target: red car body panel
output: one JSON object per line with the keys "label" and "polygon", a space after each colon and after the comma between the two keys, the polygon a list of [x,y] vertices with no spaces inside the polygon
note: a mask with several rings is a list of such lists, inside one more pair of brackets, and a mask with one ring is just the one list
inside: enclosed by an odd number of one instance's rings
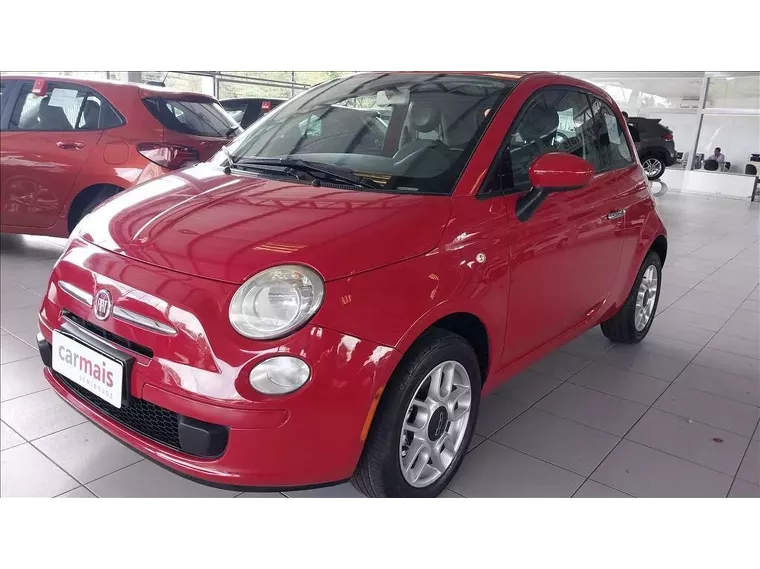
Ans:
{"label": "red car body panel", "polygon": [[[68,84],[90,88],[107,100],[124,117],[124,125],[98,130],[47,131],[35,130],[1,130],[0,135],[0,232],[36,234],[64,237],[69,234],[69,211],[76,197],[89,188],[111,184],[121,190],[171,171],[150,161],[137,151],[137,143],[168,143],[188,146],[197,150],[202,161],[209,158],[229,141],[225,138],[195,136],[167,130],[150,112],[142,102],[143,97],[158,96],[193,101],[215,102],[214,98],[203,95],[133,84],[65,77],[17,76],[3,76],[4,81],[32,82],[36,79],[43,79],[50,83]],[[9,100],[7,114],[12,111]]]}
{"label": "red car body panel", "polygon": [[[140,312],[179,330],[169,339],[113,319],[95,323],[111,333],[153,349],[153,358],[139,358],[129,381],[131,393],[180,414],[229,427],[229,447],[221,457],[206,461],[176,452],[123,427],[80,399],[47,369],[46,376],[57,392],[94,422],[153,459],[180,472],[208,482],[259,487],[284,487],[327,483],[349,478],[357,464],[377,400],[405,352],[426,329],[445,317],[465,313],[487,331],[484,391],[489,392],[548,352],[615,314],[626,298],[645,254],[665,232],[639,164],[596,175],[584,190],[550,194],[528,223],[519,222],[514,212],[519,193],[479,200],[477,195],[507,130],[530,95],[543,85],[579,86],[606,101],[625,125],[615,104],[604,92],[586,83],[550,74],[530,74],[519,82],[490,123],[451,196],[419,196],[319,188],[222,173],[222,169],[206,164],[163,177],[108,202],[98,210],[98,223],[84,228],[57,263],[40,312],[40,329],[47,342],[61,325],[64,310],[91,321],[91,309],[61,291],[61,280],[91,294],[104,287],[112,294],[114,305]],[[326,281],[323,305],[306,326],[281,340],[253,341],[235,332],[227,318],[230,301],[239,284],[263,269],[283,263],[302,263],[320,272]],[[265,396],[248,386],[248,371],[262,359],[280,352],[298,354],[312,367],[313,378],[304,388],[286,396]],[[626,209],[624,217],[607,219],[610,211]]]}

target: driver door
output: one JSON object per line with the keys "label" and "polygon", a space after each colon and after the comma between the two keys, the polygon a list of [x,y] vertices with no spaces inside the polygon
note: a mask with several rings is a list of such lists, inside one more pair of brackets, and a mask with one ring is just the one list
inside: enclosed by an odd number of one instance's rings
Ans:
{"label": "driver door", "polygon": [[[506,190],[508,235],[510,246],[511,277],[505,355],[507,361],[512,361],[530,352],[591,317],[601,308],[613,283],[621,251],[621,243],[616,230],[623,220],[608,220],[610,197],[615,194],[608,177],[602,176],[598,145],[590,103],[585,93],[564,87],[550,87],[540,91],[527,102],[510,131],[503,157],[502,187]],[[530,218],[521,223],[514,214],[518,198],[530,189],[528,169],[536,157],[548,152],[567,152],[588,160],[598,173],[588,185],[578,190],[550,194]]]}

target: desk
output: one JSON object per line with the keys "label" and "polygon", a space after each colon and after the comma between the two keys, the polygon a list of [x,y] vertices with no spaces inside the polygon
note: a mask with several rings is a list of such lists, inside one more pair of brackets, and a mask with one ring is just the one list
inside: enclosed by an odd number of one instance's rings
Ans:
{"label": "desk", "polygon": [[721,196],[737,199],[750,199],[755,185],[755,176],[747,175],[740,173],[701,170],[687,171],[667,168],[661,179],[668,185],[671,190],[679,190],[686,193],[691,193]]}

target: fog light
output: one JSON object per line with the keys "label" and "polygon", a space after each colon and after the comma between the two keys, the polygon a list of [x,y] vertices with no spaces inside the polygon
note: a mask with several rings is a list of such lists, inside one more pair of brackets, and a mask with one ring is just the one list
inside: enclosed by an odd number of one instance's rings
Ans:
{"label": "fog light", "polygon": [[303,360],[289,356],[277,356],[266,360],[255,366],[250,373],[249,380],[252,387],[261,393],[274,395],[290,393],[304,385],[310,379],[310,368]]}

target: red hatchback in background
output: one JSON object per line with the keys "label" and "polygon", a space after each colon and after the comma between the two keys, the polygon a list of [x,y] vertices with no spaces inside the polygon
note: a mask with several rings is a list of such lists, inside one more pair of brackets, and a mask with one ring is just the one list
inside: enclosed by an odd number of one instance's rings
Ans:
{"label": "red hatchback in background", "polygon": [[0,77],[0,231],[65,237],[83,216],[104,200],[133,185],[190,164],[206,160],[242,130],[212,97],[144,85],[61,77],[8,76]]}
{"label": "red hatchback in background", "polygon": [[636,344],[648,334],[656,310],[667,247],[666,234],[620,110],[605,92],[588,83],[553,74],[447,73],[363,73],[321,84],[279,106],[207,162],[152,180],[102,205],[79,225],[54,269],[39,315],[39,344],[46,379],[66,401],[105,430],[152,459],[184,475],[217,485],[277,489],[328,484],[349,479],[369,496],[435,496],[448,484],[465,458],[482,397],[537,360],[597,324],[612,341]]}

